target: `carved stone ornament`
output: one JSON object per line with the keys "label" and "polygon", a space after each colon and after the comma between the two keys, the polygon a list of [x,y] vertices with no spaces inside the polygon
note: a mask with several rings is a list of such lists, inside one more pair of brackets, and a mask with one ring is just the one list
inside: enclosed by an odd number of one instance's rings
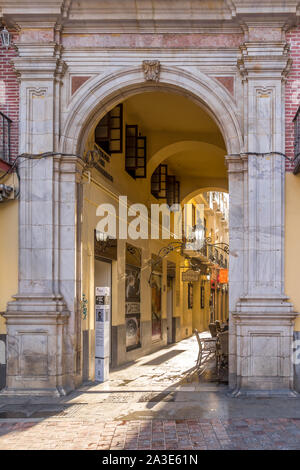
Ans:
{"label": "carved stone ornament", "polygon": [[142,65],[145,78],[146,81],[153,81],[157,82],[159,81],[160,67],[160,62],[157,60],[145,60]]}

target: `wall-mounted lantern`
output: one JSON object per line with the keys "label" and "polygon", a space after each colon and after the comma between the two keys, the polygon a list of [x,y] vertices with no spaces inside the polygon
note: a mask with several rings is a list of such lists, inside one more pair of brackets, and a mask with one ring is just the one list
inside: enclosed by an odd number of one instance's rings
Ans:
{"label": "wall-mounted lantern", "polygon": [[10,47],[11,43],[11,37],[9,32],[4,24],[2,22],[2,28],[0,32],[1,41],[2,45],[3,48],[4,46],[7,50]]}

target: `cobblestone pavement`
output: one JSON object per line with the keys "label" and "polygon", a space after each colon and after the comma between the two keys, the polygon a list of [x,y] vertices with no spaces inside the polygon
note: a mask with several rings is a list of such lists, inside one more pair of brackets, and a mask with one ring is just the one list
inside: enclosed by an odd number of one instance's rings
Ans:
{"label": "cobblestone pavement", "polygon": [[59,421],[55,419],[40,422],[4,423],[0,424],[0,450],[9,449],[13,450],[24,449],[71,449],[110,450],[136,449],[172,450],[181,449],[189,450],[252,449],[280,449],[289,450],[300,449],[300,419],[291,419],[280,418],[276,419],[242,419],[224,420],[220,419],[180,420],[119,421],[102,422],[97,420],[88,422],[83,420]]}
{"label": "cobblestone pavement", "polygon": [[213,359],[200,377],[195,373],[194,366],[197,355],[197,342],[191,338],[142,358],[134,363],[111,372],[109,382],[102,384],[87,384],[66,397],[58,399],[34,398],[19,399],[0,396],[0,449],[119,449],[189,450],[200,449],[300,449],[300,398],[232,397],[225,383],[216,382]]}

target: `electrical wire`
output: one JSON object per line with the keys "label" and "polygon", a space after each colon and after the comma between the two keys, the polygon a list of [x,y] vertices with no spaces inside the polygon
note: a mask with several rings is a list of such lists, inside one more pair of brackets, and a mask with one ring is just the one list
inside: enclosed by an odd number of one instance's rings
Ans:
{"label": "electrical wire", "polygon": [[[10,174],[12,174],[14,170],[15,171],[18,179],[19,184],[18,187],[18,191],[15,195],[14,199],[18,198],[18,197],[20,193],[20,175],[19,171],[20,167],[20,159],[22,158],[32,160],[41,160],[45,158],[52,157],[57,155],[64,156],[72,156],[80,158],[79,156],[80,155],[57,152],[43,152],[45,153],[36,154],[32,154],[24,153],[17,156],[11,166],[4,174],[0,176],[0,181]],[[2,203],[11,201],[11,199],[6,199],[8,200],[1,201]]]}
{"label": "electrical wire", "polygon": [[0,176],[0,180],[1,180],[9,174],[13,172],[14,168],[16,167],[19,160],[21,158],[33,160],[37,160],[58,155],[65,156],[72,156],[80,158],[78,155],[58,152],[43,152],[45,153],[36,154],[32,154],[24,153],[17,156],[14,161],[10,168],[2,175]]}
{"label": "electrical wire", "polygon": [[[43,153],[35,154],[23,153],[17,156],[12,165],[4,174],[0,176],[0,181],[10,174],[15,170],[16,172],[19,183],[18,194],[17,192],[16,197],[18,197],[20,192],[20,188],[19,159],[23,158],[33,160],[41,160],[41,159],[55,156],[59,155],[64,156],[71,156],[81,158],[78,154],[72,154],[57,152],[45,152]],[[238,154],[229,154],[228,156],[234,157],[238,157],[242,155],[253,155],[260,156],[275,155],[279,155],[291,162],[294,163],[300,155],[300,151],[292,158],[281,152],[272,151],[274,152],[242,152]],[[85,168],[93,167],[96,162],[93,161],[86,163]]]}
{"label": "electrical wire", "polygon": [[242,152],[238,154],[228,154],[228,156],[237,157],[243,155],[254,155],[259,156],[276,155],[283,156],[283,157],[293,163],[300,154],[300,152],[293,158],[289,157],[285,154],[281,152],[274,151],[272,152]]}

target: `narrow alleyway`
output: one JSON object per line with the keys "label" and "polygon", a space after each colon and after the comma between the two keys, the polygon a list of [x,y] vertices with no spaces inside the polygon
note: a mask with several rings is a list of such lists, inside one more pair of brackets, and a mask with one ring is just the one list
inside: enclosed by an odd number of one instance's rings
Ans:
{"label": "narrow alleyway", "polygon": [[133,363],[111,372],[109,382],[102,384],[87,384],[68,396],[60,399],[32,399],[22,403],[16,399],[0,397],[0,449],[223,449],[271,449],[275,448],[300,449],[300,410],[298,398],[285,399],[275,398],[232,398],[225,383],[219,383],[214,379],[214,360],[199,378],[194,369],[198,348],[196,341],[193,337],[144,357]]}

